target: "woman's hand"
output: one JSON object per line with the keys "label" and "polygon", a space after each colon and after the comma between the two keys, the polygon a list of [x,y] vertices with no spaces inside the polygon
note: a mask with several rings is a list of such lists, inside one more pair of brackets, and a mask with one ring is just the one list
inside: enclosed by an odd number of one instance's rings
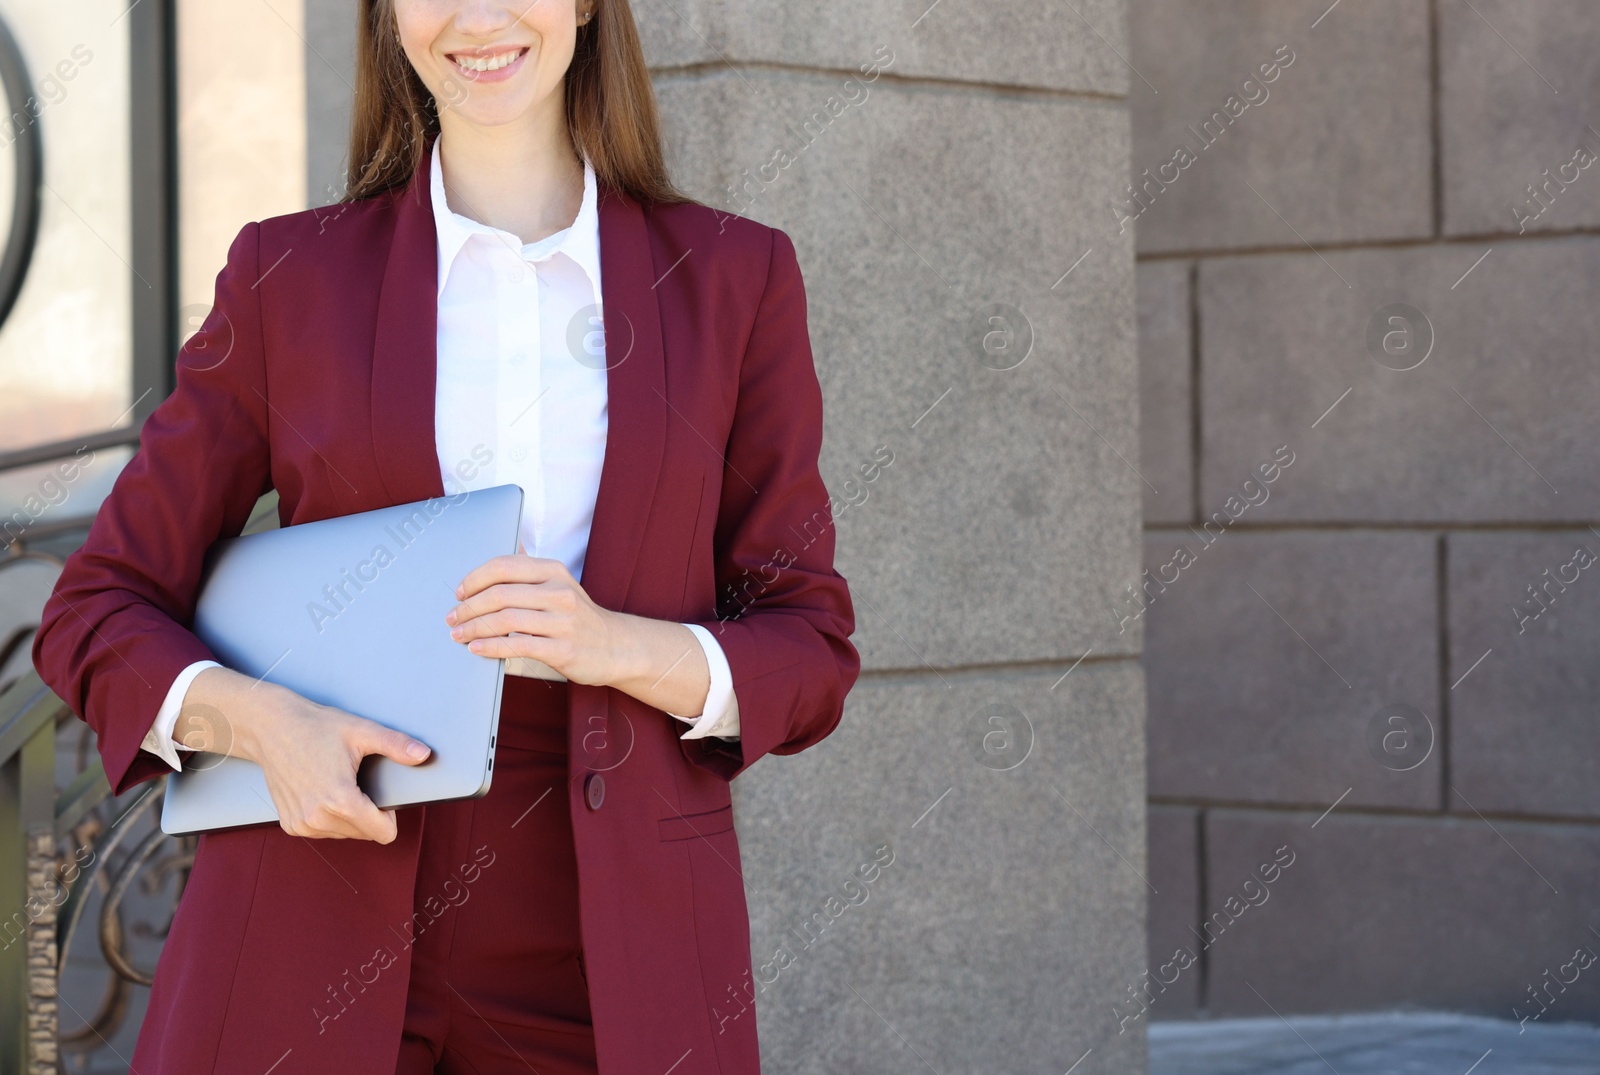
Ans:
{"label": "woman's hand", "polygon": [[429,749],[405,733],[341,710],[313,702],[291,690],[220,667],[201,670],[190,686],[172,736],[179,746],[249,759],[262,766],[282,830],[291,835],[313,838],[355,838],[390,843],[398,833],[393,809],[379,809],[356,783],[356,772],[366,755],[379,754],[406,765],[416,765],[430,757]]}
{"label": "woman's hand", "polygon": [[528,657],[542,662],[576,683],[612,686],[668,713],[692,716],[701,714],[710,687],[710,669],[695,635],[680,623],[656,620],[600,608],[559,560],[529,556],[520,553],[493,558],[468,574],[456,591],[461,602],[445,615],[453,638],[468,645],[473,652],[491,658]]}
{"label": "woman's hand", "polygon": [[575,683],[608,684],[622,677],[626,646],[630,640],[621,615],[597,606],[559,560],[527,556],[520,553],[491,559],[467,575],[455,592],[462,601],[445,615],[453,638],[468,645],[472,652],[491,658],[529,657],[542,661]]}

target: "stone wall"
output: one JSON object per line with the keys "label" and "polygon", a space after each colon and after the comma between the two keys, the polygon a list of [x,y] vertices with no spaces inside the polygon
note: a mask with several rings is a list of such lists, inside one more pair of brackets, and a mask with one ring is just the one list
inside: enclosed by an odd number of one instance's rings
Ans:
{"label": "stone wall", "polygon": [[[846,508],[837,513],[838,566],[853,588],[864,671],[837,732],[800,756],[768,758],[736,783],[735,807],[751,913],[754,983],[707,983],[715,1001],[735,1010],[746,985],[757,995],[765,1069],[775,1073],[1034,1071],[1143,1072],[1142,1023],[1119,1023],[1114,1008],[1143,971],[1145,798],[1141,637],[1105,614],[1139,571],[1134,244],[1101,209],[1125,185],[1129,152],[1127,37],[1122,1],[793,5],[743,0],[637,0],[634,7],[656,78],[676,181],[705,203],[783,228],[794,240],[806,281],[811,340],[827,404],[822,474]],[[308,0],[309,188],[317,205],[340,174],[348,89],[331,60],[349,39],[347,2]],[[862,866],[893,857],[863,897],[851,880]]]}
{"label": "stone wall", "polygon": [[1581,970],[1600,948],[1600,764],[1600,660],[1600,531],[1600,439],[1596,439],[1600,182],[1600,12],[1579,0],[1246,0],[1133,0],[1131,30],[1134,193],[1101,211],[1137,230],[1146,593],[1118,613],[1147,627],[1152,965],[1174,964],[1155,998],[1155,1016],[1262,1015],[1418,1006],[1552,1020],[1600,1017],[1600,970]]}

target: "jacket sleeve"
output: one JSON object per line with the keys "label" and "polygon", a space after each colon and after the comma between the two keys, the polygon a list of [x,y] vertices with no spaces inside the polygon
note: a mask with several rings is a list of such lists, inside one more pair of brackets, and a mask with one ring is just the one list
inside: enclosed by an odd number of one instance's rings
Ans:
{"label": "jacket sleeve", "polygon": [[240,230],[216,279],[214,307],[176,356],[176,390],[145,419],[136,455],[119,474],[83,545],[70,555],[47,603],[32,648],[33,663],[43,681],[96,732],[98,749],[114,794],[171,770],[163,760],[140,747],[169,689],[186,666],[216,657],[190,630],[205,553],[216,539],[241,532],[258,498],[271,489],[267,397],[259,293],[259,224],[252,222]]}
{"label": "jacket sleeve", "polygon": [[714,635],[727,657],[739,706],[739,739],[679,739],[688,761],[731,781],[765,753],[794,754],[820,741],[838,726],[845,696],[859,675],[859,655],[848,639],[854,629],[853,604],[845,581],[833,568],[835,538],[830,499],[817,467],[823,434],[822,396],[809,341],[804,285],[792,241],[782,230],[773,229],[767,279],[741,365],[735,412],[726,447],[714,544],[717,596],[715,617],[694,621]]}

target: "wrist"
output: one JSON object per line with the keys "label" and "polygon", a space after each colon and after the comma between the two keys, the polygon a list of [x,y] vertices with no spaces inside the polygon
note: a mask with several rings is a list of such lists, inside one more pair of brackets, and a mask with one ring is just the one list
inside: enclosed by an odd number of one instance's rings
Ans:
{"label": "wrist", "polygon": [[610,640],[612,672],[607,684],[620,689],[635,685],[648,668],[649,648],[645,643],[643,628],[648,621],[632,614],[606,610],[605,614],[608,620],[607,633]]}
{"label": "wrist", "polygon": [[286,688],[252,678],[226,668],[207,668],[197,675],[186,694],[173,730],[173,740],[180,748],[205,751],[256,760],[261,720],[275,711],[276,695],[287,692]]}

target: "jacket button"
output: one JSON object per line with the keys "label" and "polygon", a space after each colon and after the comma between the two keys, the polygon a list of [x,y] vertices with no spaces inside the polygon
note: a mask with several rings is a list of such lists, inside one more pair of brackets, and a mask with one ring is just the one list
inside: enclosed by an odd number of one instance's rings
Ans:
{"label": "jacket button", "polygon": [[604,798],[605,786],[602,774],[598,773],[589,773],[585,780],[585,793],[587,804],[591,810],[598,810],[602,805]]}

